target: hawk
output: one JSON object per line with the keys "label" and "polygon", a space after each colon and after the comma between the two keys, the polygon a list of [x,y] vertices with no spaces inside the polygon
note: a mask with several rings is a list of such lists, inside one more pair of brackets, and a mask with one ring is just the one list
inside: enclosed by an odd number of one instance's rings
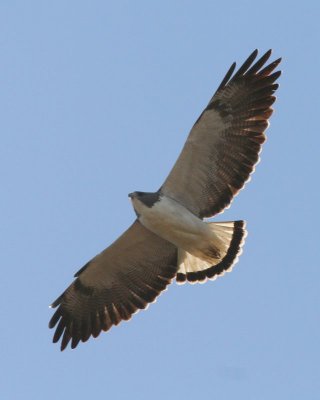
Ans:
{"label": "hawk", "polygon": [[235,73],[236,63],[232,64],[209,103],[193,126],[181,153],[169,175],[157,192],[135,192],[129,194],[137,217],[134,223],[113,243],[90,261],[75,274],[75,281],[50,305],[56,310],[49,323],[50,328],[56,327],[52,342],[61,341],[61,351],[71,342],[71,348],[75,348],[80,341],[85,342],[92,336],[97,337],[101,331],[106,331],[123,320],[129,320],[134,313],[152,303],[174,278],[179,283],[196,283],[214,279],[230,271],[240,255],[246,232],[244,221],[210,222],[204,220],[225,210],[253,172],[265,137],[264,133],[269,125],[268,121],[273,111],[271,107],[275,100],[274,94],[279,85],[275,83],[281,71],[274,72],[280,62],[280,58],[268,64],[271,49],[255,62],[258,53],[256,49]]}

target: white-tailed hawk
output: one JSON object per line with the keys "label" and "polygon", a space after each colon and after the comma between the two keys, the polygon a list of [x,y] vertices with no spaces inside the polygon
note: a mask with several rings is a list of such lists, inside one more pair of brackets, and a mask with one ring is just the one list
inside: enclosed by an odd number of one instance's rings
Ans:
{"label": "white-tailed hawk", "polygon": [[101,331],[106,331],[123,320],[128,320],[137,310],[146,308],[148,304],[154,301],[173,279],[180,283],[188,282],[195,283],[217,278],[230,270],[239,257],[246,232],[244,221],[220,222],[207,222],[203,220],[223,211],[249,178],[259,158],[261,146],[265,140],[264,133],[268,126],[268,121],[273,111],[271,107],[275,100],[274,94],[278,86],[275,82],[280,75],[280,71],[274,72],[281,59],[266,65],[271,53],[271,49],[254,63],[258,53],[256,49],[235,73],[236,63],[232,64],[216,92],[194,125],[178,159],[168,177],[157,192],[136,192],[129,194],[138,219],[111,245],[91,260],[75,274],[76,279],[52,305],[56,310],[49,324],[50,329],[56,326],[53,342],[61,341],[61,351],[70,343],[74,349],[80,341],[85,342],[90,336],[97,337]]}

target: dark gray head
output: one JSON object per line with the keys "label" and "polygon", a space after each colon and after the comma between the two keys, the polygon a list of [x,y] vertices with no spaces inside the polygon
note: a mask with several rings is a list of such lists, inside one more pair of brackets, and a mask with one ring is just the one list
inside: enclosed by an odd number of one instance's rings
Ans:
{"label": "dark gray head", "polygon": [[132,199],[137,199],[143,203],[146,206],[150,208],[158,201],[160,200],[160,197],[161,195],[159,191],[155,192],[142,192],[136,191],[134,192],[129,194],[128,196]]}

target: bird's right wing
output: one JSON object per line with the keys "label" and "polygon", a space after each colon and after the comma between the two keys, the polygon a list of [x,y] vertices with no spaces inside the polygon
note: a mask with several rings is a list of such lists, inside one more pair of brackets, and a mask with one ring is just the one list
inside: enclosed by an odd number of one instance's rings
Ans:
{"label": "bird's right wing", "polygon": [[50,329],[56,326],[53,342],[57,342],[62,336],[61,351],[65,348],[71,340],[71,347],[75,348],[81,340],[85,342],[91,336],[96,337],[100,334],[101,330],[106,331],[113,325],[117,325],[121,320],[127,320],[139,309],[143,309],[161,293],[176,275],[177,269],[177,250],[175,246],[154,234],[145,228],[136,220],[131,227],[110,246],[90,261],[75,275],[76,279],[52,305],[53,308],[58,307],[49,324]]}

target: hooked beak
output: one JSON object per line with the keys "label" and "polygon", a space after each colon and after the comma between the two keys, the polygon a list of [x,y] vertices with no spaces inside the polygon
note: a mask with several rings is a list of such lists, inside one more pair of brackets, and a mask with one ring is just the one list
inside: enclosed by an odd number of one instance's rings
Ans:
{"label": "hooked beak", "polygon": [[132,199],[134,195],[134,193],[130,193],[129,192],[128,197]]}

